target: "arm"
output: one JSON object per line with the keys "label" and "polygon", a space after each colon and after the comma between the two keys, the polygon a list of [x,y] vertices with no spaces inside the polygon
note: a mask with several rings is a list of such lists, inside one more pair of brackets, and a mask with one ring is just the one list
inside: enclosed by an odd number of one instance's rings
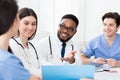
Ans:
{"label": "arm", "polygon": [[93,58],[89,58],[83,53],[81,53],[81,56],[82,64],[90,63],[91,62],[101,64],[106,64],[106,60],[103,58],[95,58],[97,59]]}
{"label": "arm", "polygon": [[40,60],[39,60],[41,65],[51,65],[53,64],[49,61],[48,60],[48,54],[50,54],[49,50],[50,52],[49,47],[48,41],[49,43],[48,38],[49,37],[45,38],[37,42],[35,46],[36,49]]}
{"label": "arm", "polygon": [[88,62],[94,62],[94,59],[87,58],[87,56],[83,53],[81,53],[80,58],[81,56],[82,64],[90,63]]}

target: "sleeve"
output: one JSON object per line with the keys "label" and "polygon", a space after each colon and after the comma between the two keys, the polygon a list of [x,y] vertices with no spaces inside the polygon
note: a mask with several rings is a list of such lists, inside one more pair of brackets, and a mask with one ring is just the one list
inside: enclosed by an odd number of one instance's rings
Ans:
{"label": "sleeve", "polygon": [[[14,61],[10,59],[7,59],[7,61],[6,60],[1,64],[0,70],[2,71],[0,73],[1,74],[0,80],[29,80],[29,78],[31,77],[31,74],[27,71],[19,60],[16,60],[14,59],[16,61]],[[14,58],[14,57],[13,58]],[[1,73],[2,73],[2,74]]]}
{"label": "sleeve", "polygon": [[37,42],[37,44],[35,46],[36,49],[39,57],[40,64],[43,65],[54,65],[52,63],[48,61],[48,54],[50,54],[49,51],[50,51],[49,48],[49,44],[48,37],[45,38]]}
{"label": "sleeve", "polygon": [[80,45],[74,43],[75,50],[78,52],[75,54],[75,62],[73,64],[77,65],[81,65],[82,64],[80,56],[81,49],[80,51]]}
{"label": "sleeve", "polygon": [[41,39],[40,42],[39,40],[35,46],[36,49],[38,54],[39,55],[43,57],[47,60],[48,54],[48,48],[49,50],[48,45],[48,38],[43,38],[45,39]]}
{"label": "sleeve", "polygon": [[93,47],[95,43],[94,44],[94,40],[90,40],[92,41],[89,41],[85,48],[85,49],[82,50],[82,54],[83,52],[89,59],[93,54],[94,56],[94,52]]}

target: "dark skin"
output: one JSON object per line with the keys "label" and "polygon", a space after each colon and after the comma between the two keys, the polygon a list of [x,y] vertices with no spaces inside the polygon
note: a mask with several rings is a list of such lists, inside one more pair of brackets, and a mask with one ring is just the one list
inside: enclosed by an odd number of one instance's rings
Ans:
{"label": "dark skin", "polygon": [[[62,19],[60,24],[62,24],[65,28],[62,28],[59,26],[58,33],[57,33],[58,37],[61,42],[66,42],[69,40],[74,36],[75,33],[78,31],[76,30],[76,23],[72,20],[71,19],[67,18],[66,19]],[[71,51],[68,56],[60,59],[68,62],[71,63],[71,64],[75,62],[75,59],[74,56],[75,56],[76,51]],[[70,29],[72,29],[70,30]],[[74,29],[74,30],[73,29]],[[73,30],[73,31],[72,31]]]}
{"label": "dark skin", "polygon": [[[73,36],[77,31],[76,29],[74,31],[70,32],[66,29],[63,29],[59,28],[58,31],[58,37],[61,41],[62,42],[66,42],[72,38]],[[76,28],[76,24],[74,21],[68,18],[61,20],[61,23],[59,24],[62,24],[66,27],[72,29]]]}

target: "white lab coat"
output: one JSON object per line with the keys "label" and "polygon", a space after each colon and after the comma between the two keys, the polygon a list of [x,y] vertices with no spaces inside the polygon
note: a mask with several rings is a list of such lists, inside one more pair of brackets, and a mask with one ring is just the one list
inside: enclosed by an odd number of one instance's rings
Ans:
{"label": "white lab coat", "polygon": [[[46,62],[45,59],[43,59],[39,54],[38,58],[39,56],[39,60],[37,60],[36,56],[37,58],[37,56],[34,49],[30,43],[28,43],[28,47],[30,48],[26,49],[25,49],[21,46],[23,44],[21,42],[19,38],[14,38],[18,41],[16,42],[15,40],[11,39],[9,44],[11,49],[12,49],[13,53],[22,61],[25,68],[29,71],[30,71],[31,74],[36,75],[37,73],[37,75],[41,74],[41,69],[40,65],[44,63],[45,64],[50,64]],[[19,44],[20,44],[21,44],[20,46]],[[26,55],[27,53],[27,57]]]}
{"label": "white lab coat", "polygon": [[[50,50],[49,37],[47,37],[43,39],[36,43],[38,44],[35,45],[39,55],[40,55],[45,58],[48,62],[50,62],[55,65],[59,65],[70,64],[68,62],[62,61],[60,60],[61,56],[61,51],[62,45],[61,47],[62,43],[58,38],[57,35],[50,35],[51,47],[52,47],[51,52],[52,50],[52,56]],[[66,44],[65,53],[64,57],[68,55],[71,51],[72,49],[72,44],[75,51],[76,49],[77,52],[75,56],[75,63],[73,64],[79,64],[77,65],[81,64],[80,55],[80,49],[78,49],[78,46],[74,44],[70,39]]]}

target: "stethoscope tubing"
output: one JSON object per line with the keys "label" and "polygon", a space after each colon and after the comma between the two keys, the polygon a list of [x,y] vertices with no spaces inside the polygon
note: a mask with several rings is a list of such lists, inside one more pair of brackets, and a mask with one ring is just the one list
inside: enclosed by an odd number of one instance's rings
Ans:
{"label": "stethoscope tubing", "polygon": [[[52,48],[50,36],[49,37],[49,43],[50,51],[50,55],[54,54],[52,52]],[[71,44],[72,50],[74,50],[74,48],[73,44]]]}
{"label": "stethoscope tubing", "polygon": [[[38,61],[38,65],[40,66],[39,59],[37,51],[34,46],[31,42],[28,42],[33,48],[35,52],[37,61]],[[23,51],[24,49],[23,45],[18,42],[15,38],[12,38],[15,42],[23,48]]]}

